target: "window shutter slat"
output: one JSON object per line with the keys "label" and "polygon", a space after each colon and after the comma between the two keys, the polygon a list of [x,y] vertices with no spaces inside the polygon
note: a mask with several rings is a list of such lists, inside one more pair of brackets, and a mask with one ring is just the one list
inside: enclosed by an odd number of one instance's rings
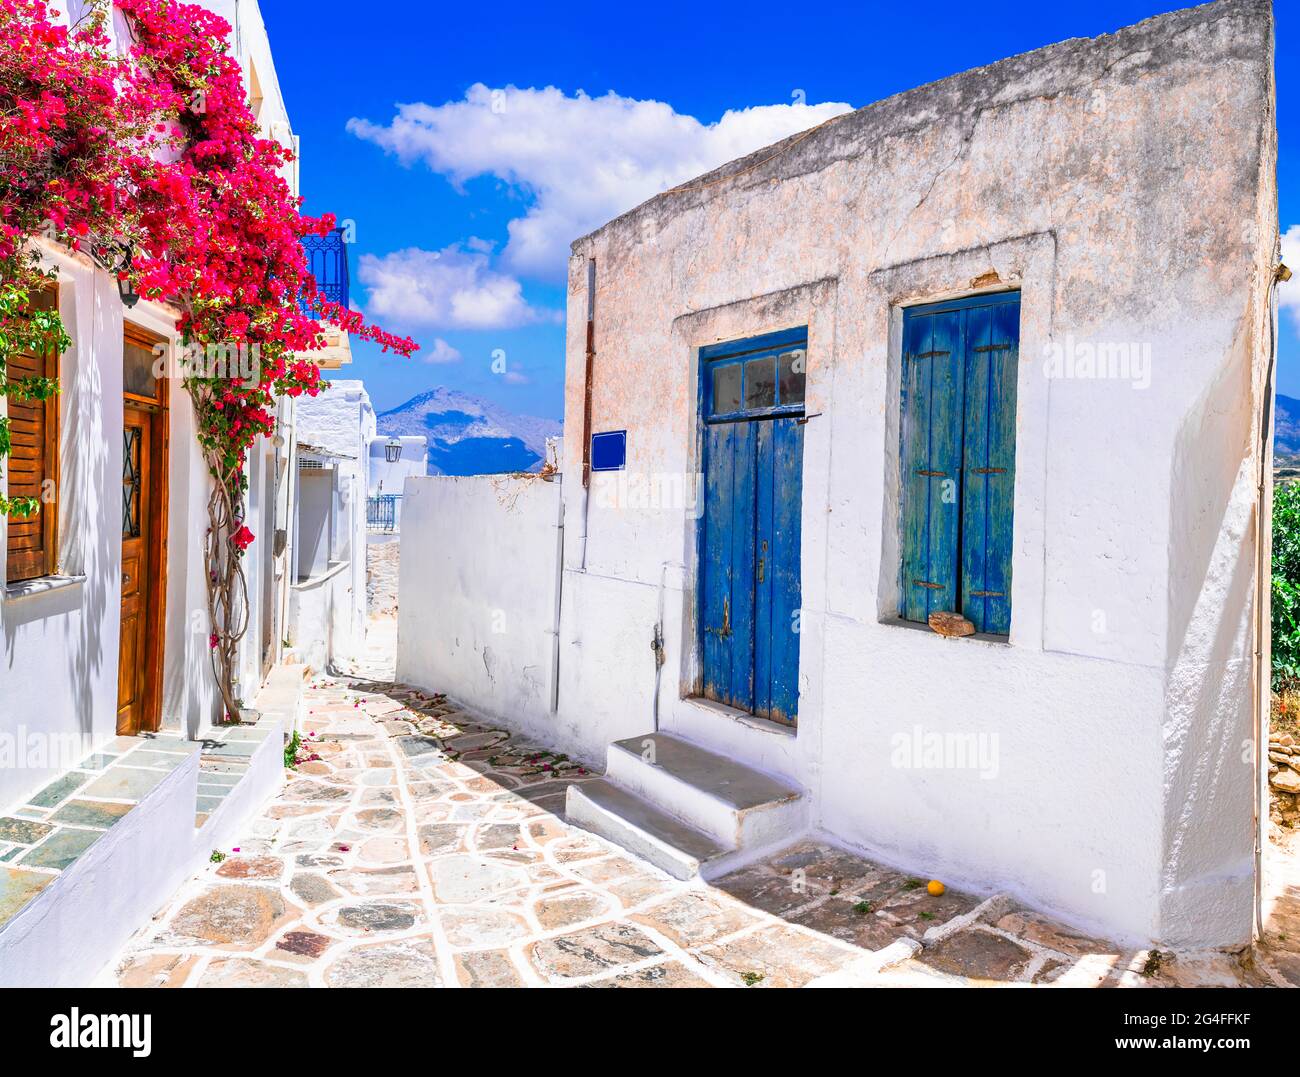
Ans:
{"label": "window shutter slat", "polygon": [[902,585],[904,618],[924,622],[931,611],[956,609],[956,577],[959,524],[958,499],[961,460],[960,423],[964,382],[961,372],[963,313],[953,312],[935,315],[905,315],[904,335],[903,474]]}
{"label": "window shutter slat", "polygon": [[[57,433],[58,396],[46,401],[10,400],[8,408],[11,453],[3,462],[9,496],[41,498],[47,478],[57,479],[58,462]],[[10,517],[7,526],[7,580],[18,581],[48,575],[56,571],[56,505],[43,502],[37,514],[30,517]],[[36,376],[55,378],[58,374],[58,356],[39,357],[24,353],[9,357],[6,374],[11,381]]]}
{"label": "window shutter slat", "polygon": [[1016,381],[1018,369],[1019,301],[1011,301],[969,311],[969,344],[966,359],[966,392],[962,542],[962,612],[982,633],[1007,634],[1010,628],[1012,532],[1015,450]]}

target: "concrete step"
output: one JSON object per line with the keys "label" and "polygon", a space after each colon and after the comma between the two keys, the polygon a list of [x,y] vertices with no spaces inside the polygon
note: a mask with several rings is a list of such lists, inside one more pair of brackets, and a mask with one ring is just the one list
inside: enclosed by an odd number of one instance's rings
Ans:
{"label": "concrete step", "polygon": [[807,801],[800,790],[776,778],[677,737],[662,733],[650,733],[610,743],[607,753],[606,779],[694,830],[709,836],[723,848],[745,852],[769,846],[795,835],[806,827]]}
{"label": "concrete step", "polygon": [[195,867],[193,826],[199,758],[198,746],[179,739],[150,736],[112,738],[76,768],[61,775],[8,812],[0,812],[7,841],[0,867],[0,987],[84,987]]}
{"label": "concrete step", "polygon": [[689,827],[653,805],[604,779],[570,784],[567,791],[566,812],[568,820],[607,839],[656,866],[675,878],[685,880],[699,876],[706,865],[721,858],[730,851],[709,836]]}

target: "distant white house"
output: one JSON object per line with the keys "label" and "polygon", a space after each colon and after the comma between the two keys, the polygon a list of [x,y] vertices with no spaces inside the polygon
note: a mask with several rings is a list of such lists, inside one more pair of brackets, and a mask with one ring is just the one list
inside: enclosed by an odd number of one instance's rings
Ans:
{"label": "distant white house", "polygon": [[404,435],[400,436],[379,436],[371,440],[369,447],[368,482],[370,496],[401,495],[406,478],[426,474],[428,459],[428,439],[423,436]]}
{"label": "distant white house", "polygon": [[294,525],[295,561],[287,639],[297,657],[317,669],[331,668],[337,660],[355,657],[364,642],[366,605],[366,510],[369,446],[375,435],[375,412],[362,382],[357,380],[332,381],[318,396],[299,399],[294,433],[297,449],[297,513]]}

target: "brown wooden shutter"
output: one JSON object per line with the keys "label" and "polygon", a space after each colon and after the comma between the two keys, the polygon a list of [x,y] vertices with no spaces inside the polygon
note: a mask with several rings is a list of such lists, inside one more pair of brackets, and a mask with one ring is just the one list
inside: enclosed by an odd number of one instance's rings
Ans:
{"label": "brown wooden shutter", "polygon": [[[45,401],[29,401],[10,398],[8,403],[11,443],[11,456],[0,461],[8,479],[8,496],[41,498],[46,478],[57,484],[59,477],[58,446],[59,399],[57,395]],[[57,568],[57,497],[41,503],[39,514],[27,518],[10,516],[8,523],[7,580],[13,582],[54,574]],[[11,381],[32,376],[58,378],[58,356],[52,353],[42,357],[24,352],[10,357],[6,377]]]}

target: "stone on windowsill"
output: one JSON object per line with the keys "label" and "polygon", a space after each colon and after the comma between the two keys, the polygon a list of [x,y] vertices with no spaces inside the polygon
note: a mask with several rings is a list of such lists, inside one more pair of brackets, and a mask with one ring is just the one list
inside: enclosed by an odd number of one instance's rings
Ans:
{"label": "stone on windowsill", "polygon": [[929,614],[927,622],[935,632],[946,637],[955,638],[973,635],[976,631],[973,623],[956,612],[938,611]]}

